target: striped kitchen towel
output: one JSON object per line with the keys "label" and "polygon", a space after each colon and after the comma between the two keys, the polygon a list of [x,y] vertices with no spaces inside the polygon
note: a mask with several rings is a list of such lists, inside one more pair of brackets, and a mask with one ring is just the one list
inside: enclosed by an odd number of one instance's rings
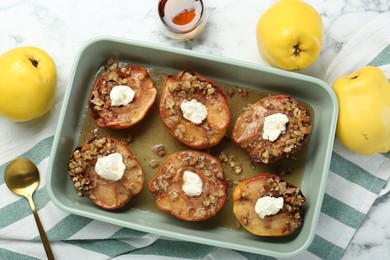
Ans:
{"label": "striped kitchen towel", "polygon": [[[138,259],[182,258],[191,259],[274,259],[269,257],[177,240],[137,231],[66,213],[55,207],[48,197],[45,184],[48,159],[53,140],[52,136],[39,141],[33,148],[19,155],[30,159],[37,164],[41,174],[41,184],[33,196],[43,224],[46,230],[54,252],[58,259],[123,259],[127,258]],[[390,153],[365,156],[348,151],[336,138],[333,151],[327,186],[318,226],[313,242],[305,252],[290,259],[340,259],[352,237],[363,221],[373,203],[384,187],[390,175]],[[45,255],[31,211],[25,199],[15,195],[8,190],[4,182],[3,174],[6,164],[0,166],[0,259],[45,259]],[[338,77],[353,71],[367,64],[380,67],[390,77],[390,29],[386,26],[390,23],[384,16],[380,16],[359,32],[348,42],[329,68],[325,79],[330,85]]]}

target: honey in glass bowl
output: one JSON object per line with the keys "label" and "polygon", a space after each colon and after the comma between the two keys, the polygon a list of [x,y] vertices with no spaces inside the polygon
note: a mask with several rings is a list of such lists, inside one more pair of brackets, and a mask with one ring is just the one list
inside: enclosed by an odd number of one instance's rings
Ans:
{"label": "honey in glass bowl", "polygon": [[160,21],[162,22],[164,33],[171,38],[181,40],[185,40],[193,38],[200,34],[204,27],[207,19],[206,14],[206,9],[203,0],[158,0],[158,13]]}

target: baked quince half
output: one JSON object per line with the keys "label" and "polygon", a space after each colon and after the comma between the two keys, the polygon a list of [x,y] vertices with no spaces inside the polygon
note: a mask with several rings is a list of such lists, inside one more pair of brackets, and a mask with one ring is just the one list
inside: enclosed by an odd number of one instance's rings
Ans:
{"label": "baked quince half", "polygon": [[237,145],[248,152],[250,161],[255,164],[271,164],[299,150],[305,143],[312,130],[310,113],[299,101],[288,95],[273,95],[260,99],[259,101],[248,107],[241,113],[234,123],[232,133],[232,138]]}
{"label": "baked quince half", "polygon": [[179,219],[192,222],[200,221],[208,219],[215,215],[224,206],[227,196],[227,188],[225,182],[225,177],[222,165],[218,159],[209,154],[193,150],[186,150],[174,153],[165,159],[155,176],[149,182],[149,191],[155,196],[157,207],[163,211],[168,212]]}
{"label": "baked quince half", "polygon": [[303,210],[306,200],[300,189],[284,180],[278,176],[273,174],[266,173],[256,175],[241,182],[233,191],[233,212],[237,219],[243,227],[251,233],[258,236],[285,236],[290,234],[299,228],[303,223]]}
{"label": "baked quince half", "polygon": [[88,198],[97,205],[105,209],[115,209],[123,207],[134,196],[141,192],[144,182],[144,173],[142,167],[129,149],[120,141],[111,137],[102,136],[94,137],[79,145],[72,154],[68,164],[68,172],[71,179],[80,196],[84,196]]}
{"label": "baked quince half", "polygon": [[162,95],[160,102],[160,113],[164,125],[171,135],[184,144],[195,149],[204,149],[213,147],[219,143],[226,133],[231,117],[226,96],[220,87],[213,81],[202,76],[198,73],[193,71],[182,71],[175,76],[167,76],[163,84]]}
{"label": "baked quince half", "polygon": [[124,129],[133,126],[143,119],[154,103],[157,95],[157,90],[146,69],[140,66],[130,65],[107,72],[98,78],[95,82],[89,94],[89,101],[88,106],[91,116],[95,119],[98,126],[102,128]]}

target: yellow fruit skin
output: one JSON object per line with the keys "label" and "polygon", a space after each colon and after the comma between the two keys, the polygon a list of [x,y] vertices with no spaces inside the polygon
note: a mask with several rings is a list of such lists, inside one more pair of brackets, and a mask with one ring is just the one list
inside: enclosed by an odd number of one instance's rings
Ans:
{"label": "yellow fruit skin", "polygon": [[[272,66],[286,70],[300,70],[305,68],[312,64],[319,55],[322,46],[323,30],[323,26],[321,18],[318,12],[310,5],[300,0],[281,0],[272,5],[260,18],[257,25],[257,41],[260,54],[265,61]],[[295,46],[299,46],[300,51],[299,54],[295,54],[296,49]]]}
{"label": "yellow fruit skin", "polygon": [[[56,66],[52,58],[44,51],[36,47],[28,46],[16,48],[4,53],[0,57],[0,116],[16,122],[23,122],[38,118],[47,113],[53,105],[57,81],[57,73]],[[32,61],[37,61],[37,66],[35,67]]]}
{"label": "yellow fruit skin", "polygon": [[366,66],[352,73],[339,78],[334,83],[333,88],[338,98],[339,104],[339,114],[336,134],[344,145],[351,150],[366,155],[371,155],[390,151],[390,85],[384,73],[378,68],[371,66]]}

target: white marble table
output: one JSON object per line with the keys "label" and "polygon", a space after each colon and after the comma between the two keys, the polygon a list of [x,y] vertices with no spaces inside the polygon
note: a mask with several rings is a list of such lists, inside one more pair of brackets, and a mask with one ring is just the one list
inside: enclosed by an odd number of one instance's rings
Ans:
{"label": "white marble table", "polygon": [[[264,65],[258,53],[255,35],[255,27],[260,14],[275,1],[271,0],[249,0],[245,1],[233,0],[217,0],[207,1],[209,6],[209,19],[204,33],[197,38],[188,42],[177,42],[164,36],[157,25],[154,7],[156,0],[136,1],[119,0],[115,1],[79,1],[75,0],[61,1],[37,0],[33,1],[13,0],[1,0],[0,5],[0,53],[19,46],[34,45],[47,51],[57,63],[58,75],[58,90],[56,104],[44,120],[20,124],[12,123],[0,118],[0,165],[5,163],[23,151],[33,146],[35,141],[54,134],[63,95],[67,85],[69,73],[76,54],[81,45],[92,37],[104,35],[122,37],[184,48],[215,55],[219,55]],[[325,31],[324,44],[320,57],[311,67],[301,72],[310,75],[323,78],[327,67],[345,42],[357,30],[380,13],[384,13],[390,17],[390,0],[370,0],[306,0],[321,12]],[[384,255],[390,256],[390,192],[378,199],[370,211],[366,219],[351,242],[343,258],[348,259],[383,259]]]}

